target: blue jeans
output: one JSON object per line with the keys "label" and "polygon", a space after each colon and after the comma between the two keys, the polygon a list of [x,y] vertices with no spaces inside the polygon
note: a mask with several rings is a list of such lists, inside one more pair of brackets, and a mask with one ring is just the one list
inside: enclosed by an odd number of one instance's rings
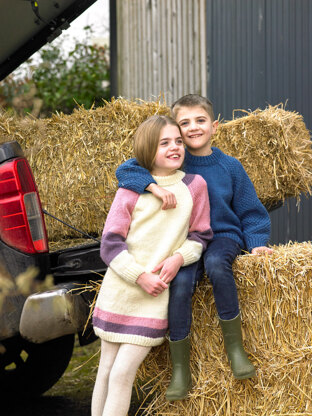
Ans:
{"label": "blue jeans", "polygon": [[235,259],[241,252],[240,245],[230,238],[220,237],[210,242],[207,248],[198,262],[188,266],[181,268],[177,275],[170,284],[169,308],[168,312],[170,340],[175,341],[183,339],[188,336],[191,327],[192,317],[192,296],[195,290],[197,284],[201,279],[205,269],[208,277],[213,287],[213,292],[217,310],[219,317],[224,320],[229,320],[235,318],[239,312],[239,307],[236,286],[232,270],[232,265]]}

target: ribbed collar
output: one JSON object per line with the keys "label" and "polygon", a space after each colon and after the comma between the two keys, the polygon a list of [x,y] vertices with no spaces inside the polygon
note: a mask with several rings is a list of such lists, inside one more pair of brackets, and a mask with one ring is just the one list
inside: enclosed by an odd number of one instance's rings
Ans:
{"label": "ribbed collar", "polygon": [[173,185],[177,183],[183,179],[185,175],[185,173],[179,170],[177,170],[176,173],[168,176],[153,176],[158,185],[163,186]]}
{"label": "ribbed collar", "polygon": [[218,163],[219,160],[222,154],[221,150],[215,147],[212,147],[212,154],[208,156],[197,156],[191,155],[186,149],[185,154],[185,163],[187,164],[201,166],[211,166],[217,163]]}

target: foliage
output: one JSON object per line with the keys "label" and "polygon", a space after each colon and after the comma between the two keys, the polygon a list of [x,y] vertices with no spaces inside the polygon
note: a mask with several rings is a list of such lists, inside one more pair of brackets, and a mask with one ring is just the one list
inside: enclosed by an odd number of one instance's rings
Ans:
{"label": "foliage", "polygon": [[[102,99],[109,99],[109,90],[108,86],[109,74],[108,46],[99,46],[81,42],[76,40],[74,46],[67,53],[62,47],[62,40],[60,39],[38,51],[39,57],[30,59],[12,75],[6,78],[0,85],[0,105],[13,108],[19,112],[23,111],[30,112],[34,106],[40,107],[40,114],[46,116],[56,111],[68,114],[79,104],[88,109],[102,102]],[[91,28],[86,26],[84,39],[90,39],[92,35]]]}
{"label": "foliage", "polygon": [[29,90],[29,80],[25,78],[23,79],[17,77],[12,74],[6,77],[4,81],[0,82],[0,106],[7,109],[15,107],[15,102],[14,98],[22,96]]}

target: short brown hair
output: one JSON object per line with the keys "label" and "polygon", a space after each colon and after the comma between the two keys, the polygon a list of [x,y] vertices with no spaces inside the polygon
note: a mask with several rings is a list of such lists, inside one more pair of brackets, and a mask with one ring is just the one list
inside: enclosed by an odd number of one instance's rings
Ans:
{"label": "short brown hair", "polygon": [[176,121],[170,117],[161,115],[154,115],[145,120],[138,128],[134,136],[134,153],[137,160],[140,165],[150,171],[152,170],[157,152],[158,148],[160,135],[162,128],[169,124],[175,126],[180,130],[180,128]]}
{"label": "short brown hair", "polygon": [[215,119],[212,102],[207,98],[197,94],[189,94],[182,97],[172,104],[171,109],[171,114],[174,119],[176,118],[178,112],[181,107],[194,107],[198,106],[202,108],[206,111],[210,118],[213,123]]}

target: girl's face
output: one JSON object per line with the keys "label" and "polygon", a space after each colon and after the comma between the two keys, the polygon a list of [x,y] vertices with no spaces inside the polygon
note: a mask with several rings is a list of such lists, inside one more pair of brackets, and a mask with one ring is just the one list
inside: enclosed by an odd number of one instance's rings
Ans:
{"label": "girl's face", "polygon": [[160,133],[158,148],[156,155],[155,161],[151,173],[156,176],[167,176],[173,174],[176,170],[180,168],[184,160],[184,146],[180,131],[178,127],[173,125],[168,124],[163,127]]}

